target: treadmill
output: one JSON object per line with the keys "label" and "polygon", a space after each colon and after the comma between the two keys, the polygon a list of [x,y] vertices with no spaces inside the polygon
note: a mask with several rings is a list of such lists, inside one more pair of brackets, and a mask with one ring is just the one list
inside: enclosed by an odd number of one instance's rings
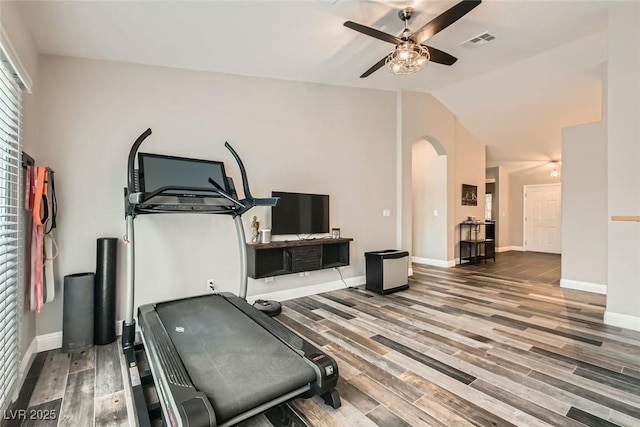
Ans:
{"label": "treadmill", "polygon": [[[276,206],[278,198],[254,198],[250,192],[245,168],[239,156],[229,144],[224,143],[237,162],[243,182],[244,199],[239,199],[231,181],[222,168],[222,180],[209,177],[210,188],[198,188],[196,193],[217,198],[217,204],[183,208],[157,202],[164,196],[194,190],[180,185],[167,185],[149,192],[140,187],[142,171],[134,169],[139,148],[152,131],[148,128],[133,144],[128,157],[125,197],[127,282],[125,319],[123,323],[122,344],[129,371],[129,379],[134,401],[135,418],[138,425],[150,425],[153,418],[159,413],[166,426],[231,426],[297,397],[308,398],[318,395],[329,405],[336,409],[341,406],[340,397],[335,387],[338,379],[338,367],[334,359],[269,316],[247,303],[246,244],[241,215],[255,206]],[[136,322],[134,314],[135,258],[134,235],[134,220],[138,215],[164,213],[226,214],[233,217],[237,233],[240,253],[241,275],[239,296],[226,292],[143,305],[137,310],[141,342],[135,342]],[[148,405],[144,387],[150,383],[155,386],[159,403]],[[137,359],[142,355],[146,362]]]}

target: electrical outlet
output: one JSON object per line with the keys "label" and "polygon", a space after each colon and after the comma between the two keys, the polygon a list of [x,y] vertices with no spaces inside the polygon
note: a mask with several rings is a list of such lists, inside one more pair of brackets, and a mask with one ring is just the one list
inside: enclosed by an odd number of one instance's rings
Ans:
{"label": "electrical outlet", "polygon": [[207,282],[207,290],[214,291],[215,289],[215,280],[213,279],[208,279]]}

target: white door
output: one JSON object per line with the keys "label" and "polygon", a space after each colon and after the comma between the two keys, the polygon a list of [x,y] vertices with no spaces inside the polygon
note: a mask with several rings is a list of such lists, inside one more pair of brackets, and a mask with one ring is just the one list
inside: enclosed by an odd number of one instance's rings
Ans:
{"label": "white door", "polygon": [[538,252],[555,253],[559,254],[561,251],[561,184],[550,184],[544,185],[525,186],[524,190],[525,210],[525,232],[524,236],[525,242],[525,250]]}

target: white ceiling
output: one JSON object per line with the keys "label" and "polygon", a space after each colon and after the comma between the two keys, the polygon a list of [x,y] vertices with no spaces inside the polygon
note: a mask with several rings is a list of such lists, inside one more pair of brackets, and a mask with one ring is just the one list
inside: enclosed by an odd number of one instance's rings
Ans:
{"label": "white ceiling", "polygon": [[[615,5],[615,1],[544,1],[486,0],[463,18],[430,39],[428,43],[457,57],[459,61],[451,67],[433,64],[416,74],[396,77],[383,68],[364,80],[358,76],[392,50],[392,45],[366,36],[344,27],[342,22],[350,20],[397,35],[404,26],[397,16],[398,9],[411,5],[416,11],[408,27],[415,30],[453,5],[458,1],[367,1],[341,0],[273,1],[57,1],[21,1],[19,6],[41,53],[282,79],[389,90],[410,90],[432,93],[460,118],[462,123],[486,144],[488,166],[500,165],[510,168],[529,166],[560,157],[561,127],[599,120],[601,110],[601,75],[607,52],[607,9]],[[486,31],[497,38],[490,43],[470,50],[458,44]]]}

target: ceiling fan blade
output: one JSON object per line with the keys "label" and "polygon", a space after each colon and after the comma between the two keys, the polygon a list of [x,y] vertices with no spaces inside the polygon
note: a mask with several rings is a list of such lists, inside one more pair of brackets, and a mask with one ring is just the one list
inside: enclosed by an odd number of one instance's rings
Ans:
{"label": "ceiling fan blade", "polygon": [[458,20],[480,4],[482,0],[463,0],[463,1],[450,8],[415,32],[410,37],[410,39],[417,43],[422,43]]}
{"label": "ceiling fan blade", "polygon": [[367,77],[385,65],[386,60],[389,55],[385,55],[382,59],[370,68],[364,73],[359,77],[361,78],[365,78]]}
{"label": "ceiling fan blade", "polygon": [[445,52],[427,45],[423,45],[429,50],[430,58],[430,62],[440,63],[439,64],[451,66],[457,61],[457,58]]}
{"label": "ceiling fan blade", "polygon": [[383,41],[397,45],[403,42],[401,39],[397,37],[392,35],[360,24],[350,21],[345,21],[344,26],[364,34],[378,39]]}

